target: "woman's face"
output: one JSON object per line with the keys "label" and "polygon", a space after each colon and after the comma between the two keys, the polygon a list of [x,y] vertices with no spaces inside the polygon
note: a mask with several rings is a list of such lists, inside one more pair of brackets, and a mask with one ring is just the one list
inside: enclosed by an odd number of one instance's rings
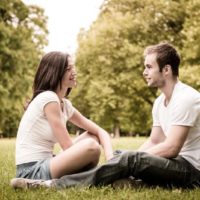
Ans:
{"label": "woman's face", "polygon": [[67,88],[72,88],[76,86],[76,71],[73,59],[71,59],[73,58],[69,56],[68,59],[68,65],[66,69],[65,73],[63,77],[62,83],[62,87]]}

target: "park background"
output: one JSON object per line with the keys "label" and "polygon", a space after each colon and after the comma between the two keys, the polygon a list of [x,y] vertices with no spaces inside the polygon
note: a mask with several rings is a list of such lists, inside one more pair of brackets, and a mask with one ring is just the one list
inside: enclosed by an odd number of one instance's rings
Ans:
{"label": "park background", "polygon": [[[73,105],[86,116],[99,124],[110,133],[117,137],[121,135],[125,136],[144,135],[149,135],[151,128],[151,113],[152,105],[155,99],[160,94],[157,90],[148,88],[142,76],[143,67],[143,51],[146,46],[162,42],[169,42],[174,45],[180,53],[182,60],[180,70],[180,80],[199,90],[200,84],[200,1],[196,0],[162,0],[158,1],[150,0],[105,0],[101,6],[99,14],[96,19],[89,28],[80,30],[77,39],[78,47],[75,53],[76,62],[76,66],[78,74],[78,84],[77,88],[73,89],[68,98],[72,101]],[[1,0],[0,5],[0,123],[0,137],[11,137],[16,136],[18,124],[24,111],[24,103],[31,97],[33,77],[40,59],[44,53],[44,49],[48,42],[47,38],[48,34],[47,25],[48,18],[44,15],[44,10],[38,6],[34,5],[26,5],[20,0]],[[71,134],[78,130],[68,123]],[[64,18],[63,21],[57,21],[64,24]]]}
{"label": "park background", "polygon": [[[73,102],[73,105],[85,115],[99,124],[115,136],[126,135],[149,135],[151,128],[151,110],[154,99],[159,95],[157,90],[148,88],[142,76],[143,66],[143,51],[146,46],[166,41],[172,43],[177,48],[181,55],[182,60],[180,70],[180,80],[191,85],[198,90],[200,89],[200,2],[197,0],[162,0],[158,1],[150,0],[105,0],[101,6],[99,15],[89,28],[80,30],[77,39],[78,47],[75,53],[78,76],[78,86],[72,92],[68,98]],[[11,137],[16,136],[19,121],[24,111],[25,102],[31,97],[33,77],[40,59],[44,52],[44,48],[48,43],[47,16],[45,16],[43,9],[35,5],[27,5],[19,0],[1,0],[0,5],[0,123],[0,137]],[[78,130],[69,124],[69,128],[72,134]],[[59,22],[65,26],[64,20]]]}
{"label": "park background", "polygon": [[[151,128],[151,110],[153,102],[158,94],[157,90],[148,88],[142,76],[143,66],[143,51],[146,46],[149,45],[167,41],[176,46],[181,55],[182,61],[180,71],[180,80],[189,84],[198,90],[200,89],[200,72],[199,68],[200,62],[200,2],[196,0],[182,0],[178,1],[166,0],[157,1],[149,0],[107,0],[102,4],[98,17],[87,30],[81,29],[78,35],[78,47],[75,53],[78,76],[78,86],[72,92],[68,98],[73,102],[73,105],[85,115],[99,124],[115,136],[126,135],[148,135]],[[16,136],[19,121],[24,111],[24,106],[27,99],[31,98],[31,94],[33,77],[40,59],[44,52],[44,48],[48,43],[47,38],[48,32],[46,24],[48,19],[45,15],[43,9],[37,6],[27,5],[19,0],[2,0],[0,4],[0,106],[0,133],[1,137],[9,137]],[[78,130],[69,124],[69,128],[72,134]]]}
{"label": "park background", "polygon": [[[115,136],[125,135],[149,135],[151,128],[151,110],[154,99],[159,95],[157,90],[148,88],[142,76],[143,67],[143,51],[146,46],[166,41],[172,43],[177,48],[181,55],[182,60],[180,70],[180,80],[191,85],[198,90],[200,89],[200,4],[199,0],[162,0],[158,1],[150,0],[105,0],[101,6],[99,15],[87,30],[81,29],[77,37],[78,47],[75,53],[78,76],[78,86],[72,92],[68,98],[72,101],[74,106],[86,116],[99,124]],[[11,137],[16,136],[19,121],[24,111],[25,102],[31,97],[33,77],[40,59],[44,52],[44,48],[48,43],[47,38],[48,32],[46,24],[48,19],[45,15],[43,9],[35,5],[27,5],[19,0],[1,0],[0,5],[0,103],[0,137]],[[77,132],[77,129],[68,124],[71,133]],[[64,20],[59,22],[65,26]]]}
{"label": "park background", "polygon": [[[80,29],[77,40],[78,47],[75,53],[76,63],[78,74],[78,85],[70,94],[69,98],[73,103],[73,105],[89,118],[95,121],[115,136],[112,140],[114,150],[119,149],[136,149],[145,141],[147,137],[129,137],[138,135],[147,136],[151,131],[151,111],[153,102],[159,94],[157,90],[148,88],[142,76],[143,66],[143,51],[146,46],[162,42],[169,42],[177,47],[182,57],[180,72],[180,80],[189,84],[200,91],[200,0],[105,0],[96,19],[88,29]],[[199,188],[191,190],[172,188],[172,190],[160,188],[133,188],[129,187],[114,189],[110,186],[87,188],[69,188],[65,190],[51,190],[42,188],[37,190],[14,190],[9,185],[11,178],[15,177],[15,138],[20,119],[24,111],[24,104],[31,96],[33,79],[38,63],[48,44],[48,30],[47,25],[48,19],[43,9],[37,6],[26,5],[21,0],[0,0],[0,138],[0,192],[0,199],[4,200],[19,199],[48,199],[52,200],[59,199],[129,199],[146,200],[150,199],[185,200],[195,200],[200,198],[200,192]],[[69,124],[70,133],[78,132],[76,128]],[[104,154],[99,163],[105,162]],[[65,20],[57,21],[65,26]],[[57,146],[55,152],[60,151]],[[55,13],[60,11],[55,8]],[[120,136],[130,136],[116,138]]]}

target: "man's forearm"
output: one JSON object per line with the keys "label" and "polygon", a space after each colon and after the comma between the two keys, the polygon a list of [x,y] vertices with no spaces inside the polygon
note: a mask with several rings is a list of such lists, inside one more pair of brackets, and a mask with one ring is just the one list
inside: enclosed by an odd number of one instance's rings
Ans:
{"label": "man's forearm", "polygon": [[153,143],[152,142],[150,139],[150,137],[148,140],[139,147],[138,151],[146,151],[156,145]]}
{"label": "man's forearm", "polygon": [[145,150],[145,152],[155,155],[167,158],[173,158],[177,156],[180,150],[176,147],[169,144],[165,142],[163,142],[158,144],[154,146],[153,146],[150,148]]}

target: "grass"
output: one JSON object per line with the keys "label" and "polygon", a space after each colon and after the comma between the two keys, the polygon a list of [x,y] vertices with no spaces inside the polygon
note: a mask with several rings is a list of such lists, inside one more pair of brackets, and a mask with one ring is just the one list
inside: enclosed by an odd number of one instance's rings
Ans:
{"label": "grass", "polygon": [[[200,189],[189,190],[173,189],[174,190],[163,189],[158,187],[153,189],[145,188],[132,188],[114,189],[110,186],[103,187],[81,188],[72,188],[60,190],[50,189],[24,190],[15,190],[10,187],[9,183],[11,178],[15,177],[15,161],[14,157],[15,147],[15,139],[1,139],[0,142],[0,200],[11,200],[15,199],[22,200],[30,200],[28,199],[41,200],[47,199],[50,200],[64,200],[62,199],[70,200],[79,199],[77,200],[88,199],[104,200],[103,199],[109,200],[113,199],[120,200],[127,200],[131,199],[138,200],[147,200],[151,199],[168,200],[195,200],[200,199]],[[112,139],[114,149],[136,149],[140,144],[144,142],[145,138],[122,138],[118,139]],[[102,155],[101,162],[103,162],[104,158]]]}

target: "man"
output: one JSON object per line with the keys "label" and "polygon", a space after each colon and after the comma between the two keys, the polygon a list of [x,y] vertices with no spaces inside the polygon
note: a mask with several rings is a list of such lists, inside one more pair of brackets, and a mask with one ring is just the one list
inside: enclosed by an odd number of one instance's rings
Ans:
{"label": "man", "polygon": [[137,151],[119,151],[117,155],[107,163],[88,171],[76,174],[63,176],[62,178],[56,180],[39,182],[32,180],[12,180],[13,187],[17,187],[21,184],[24,187],[41,185],[58,187],[62,187],[89,185],[104,185],[112,183],[117,180],[123,178],[133,177],[141,180],[145,183],[152,185],[184,187],[191,187],[200,186],[200,93],[189,86],[184,84],[178,80],[180,58],[175,48],[166,43],[156,45],[147,47],[144,53],[144,62],[145,68],[143,74],[149,87],[157,87],[162,93],[155,101],[153,108],[153,125],[150,137]]}
{"label": "man", "polygon": [[145,67],[143,74],[149,87],[157,87],[162,93],[156,100],[153,107],[153,126],[149,140],[142,145],[139,150],[144,151],[152,155],[158,156],[151,160],[155,162],[155,170],[160,170],[161,172],[157,178],[157,171],[154,178],[154,173],[152,172],[152,177],[156,183],[181,185],[184,186],[188,186],[191,184],[199,184],[195,182],[200,181],[200,104],[200,93],[189,86],[182,83],[178,80],[180,58],[174,47],[168,44],[164,43],[153,46],[147,47],[144,53],[145,59],[144,63]]}

